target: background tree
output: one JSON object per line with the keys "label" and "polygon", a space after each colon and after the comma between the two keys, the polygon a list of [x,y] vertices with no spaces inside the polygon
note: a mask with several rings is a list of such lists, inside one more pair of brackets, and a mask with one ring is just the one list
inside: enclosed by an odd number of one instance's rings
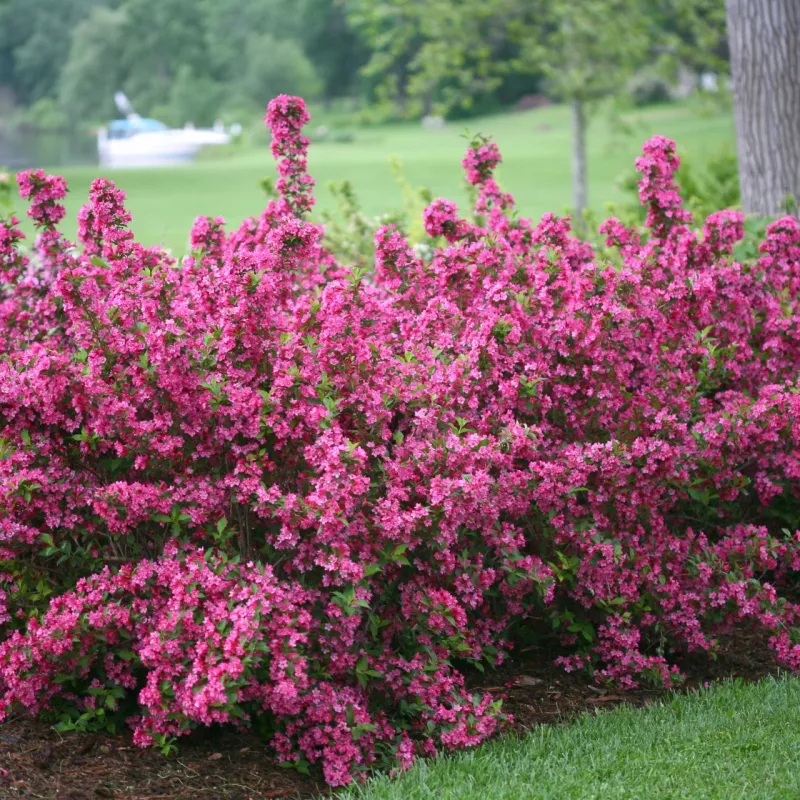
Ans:
{"label": "background tree", "polygon": [[71,33],[82,19],[86,18],[94,6],[114,5],[113,0],[23,0],[8,0],[4,3],[0,2],[0,85],[11,86],[18,103],[30,106],[42,97],[53,97],[57,95],[60,71],[67,58],[71,43]]}
{"label": "background tree", "polygon": [[[376,100],[388,111],[392,109],[401,114],[419,115],[424,111],[423,106],[408,106],[409,93],[417,101],[427,99],[426,88],[414,93],[412,86],[409,92],[409,80],[413,75],[421,76],[424,83],[432,71],[425,72],[416,60],[422,56],[421,49],[425,35],[425,19],[417,7],[416,0],[393,3],[384,3],[371,0],[352,0],[348,5],[348,13],[350,22],[368,43],[370,56],[363,70],[367,78],[375,80]],[[428,42],[427,50],[431,49]]]}
{"label": "background tree", "polygon": [[[550,93],[570,103],[573,123],[573,203],[578,215],[587,205],[586,131],[591,104],[622,88],[634,67],[642,63],[648,51],[646,6],[636,0],[466,0],[406,0],[399,4],[375,0],[351,0],[353,19],[370,39],[374,54],[372,67],[385,66],[389,53],[401,53],[412,28],[421,42],[409,66],[408,93],[415,99],[432,94],[435,106],[444,111],[469,101],[474,92],[494,88],[509,72],[545,76]],[[392,7],[401,5],[406,24],[403,28],[384,26],[380,33],[375,23]]]}
{"label": "background tree", "polygon": [[155,105],[168,102],[172,86],[182,66],[188,66],[196,76],[208,74],[208,54],[202,17],[194,3],[189,4],[184,0],[127,0],[122,6],[126,13],[128,34],[124,54],[127,70],[124,86],[125,92],[144,108],[151,108]]}
{"label": "background tree", "polygon": [[217,0],[200,0],[193,4],[197,18],[203,29],[202,43],[207,55],[206,63],[213,74],[220,79],[232,83],[240,79],[247,69],[246,54],[248,43],[267,35],[283,41],[298,42],[303,34],[305,20],[298,7],[298,3],[287,0],[228,0],[222,3]]}
{"label": "background tree", "polygon": [[[714,8],[723,8],[720,0],[537,0],[349,0],[351,19],[369,41],[373,54],[368,70],[387,75],[386,84],[396,80],[393,70],[411,50],[414,56],[407,63],[406,91],[417,104],[410,107],[418,112],[420,99],[433,96],[435,105],[445,112],[470,101],[477,92],[494,89],[508,75],[530,74],[532,91],[537,85],[537,77],[544,76],[548,95],[570,103],[573,132],[573,203],[578,216],[588,205],[586,153],[586,137],[589,117],[598,103],[623,91],[635,69],[668,55],[676,59],[689,52],[688,42],[707,44],[714,24],[719,31],[719,15],[714,16]],[[673,30],[663,24],[664,18],[672,21]]]}
{"label": "background tree", "polygon": [[787,196],[800,199],[800,4],[795,0],[727,0],[728,23],[742,200],[745,212],[762,216],[779,214]]}
{"label": "background tree", "polygon": [[181,126],[188,122],[203,126],[211,126],[219,117],[221,108],[225,102],[226,86],[206,74],[196,74],[192,67],[183,63],[178,69],[175,79],[171,87],[168,100],[163,109],[155,107],[151,111],[152,115],[173,125]]}
{"label": "background tree", "polygon": [[655,51],[664,60],[667,72],[674,71],[679,63],[697,72],[704,71],[718,72],[727,70],[729,58],[726,25],[726,16],[724,0],[652,0],[648,11],[651,28],[649,35],[655,43]]}
{"label": "background tree", "polygon": [[268,33],[248,41],[244,60],[246,67],[241,84],[241,88],[246,99],[255,105],[262,105],[265,97],[270,98],[282,93],[311,97],[319,96],[321,83],[312,64],[298,43],[289,39],[276,39]]}
{"label": "background tree", "polygon": [[58,92],[62,107],[73,122],[94,117],[110,117],[115,113],[113,95],[123,85],[126,72],[124,56],[128,31],[128,22],[125,11],[98,6],[93,9],[87,18],[78,24],[73,34],[69,53],[60,76]]}
{"label": "background tree", "polygon": [[[292,87],[313,98],[322,93],[327,99],[354,94],[359,81],[359,69],[368,57],[363,44],[348,21],[339,0],[161,0],[5,0],[0,3],[0,91],[11,92],[16,106],[29,109],[44,98],[61,103],[73,122],[105,119],[114,112],[113,92],[123,88],[139,113],[162,116],[169,121],[212,119],[226,107],[241,110],[242,104],[262,109],[272,94],[274,85]],[[270,78],[260,85],[258,76]]]}
{"label": "background tree", "polygon": [[80,0],[7,0],[0,8],[0,98],[24,111],[30,121],[37,103],[50,114],[58,102],[76,125],[102,120],[114,113],[113,92],[123,88],[138,112],[174,123],[255,118],[274,91],[296,91],[312,99],[357,98],[361,106],[416,117],[438,110],[454,117],[500,110],[527,94],[541,94],[571,104],[575,134],[574,205],[577,210],[587,206],[586,131],[593,112],[601,101],[627,93],[630,76],[646,64],[673,69],[678,60],[696,70],[707,69],[724,51],[724,0],[419,0]]}
{"label": "background tree", "polygon": [[348,21],[344,4],[341,0],[295,0],[291,5],[294,16],[302,21],[301,29],[296,37],[321,80],[320,88],[326,100],[346,96],[355,96],[359,88],[359,71],[369,58],[369,53],[365,44]]}

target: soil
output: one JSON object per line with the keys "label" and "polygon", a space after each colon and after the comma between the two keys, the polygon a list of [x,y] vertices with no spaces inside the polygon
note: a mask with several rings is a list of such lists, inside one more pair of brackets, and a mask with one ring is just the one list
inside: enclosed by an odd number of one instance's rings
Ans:
{"label": "soil", "polygon": [[[279,767],[258,737],[223,730],[181,740],[178,756],[167,758],[154,750],[143,750],[133,745],[129,735],[59,734],[46,724],[19,718],[0,725],[0,799],[28,800],[180,800],[194,797],[198,800],[268,800],[272,798],[310,798],[326,791],[320,780]],[[515,716],[514,726],[522,731],[536,724],[562,722],[586,710],[612,707],[621,703],[642,705],[669,694],[664,689],[644,689],[622,693],[599,687],[584,675],[568,674],[551,664],[553,659],[533,649],[519,653],[512,663],[474,680],[474,687],[506,695],[505,708]],[[726,678],[754,680],[779,672],[762,637],[739,634],[723,643],[716,662],[702,657],[686,658],[680,665],[687,676],[685,691]]]}
{"label": "soil", "polygon": [[610,708],[624,703],[635,706],[641,706],[679,691],[686,692],[727,679],[739,678],[751,682],[781,672],[767,644],[767,638],[761,634],[748,635],[738,631],[736,636],[722,640],[717,659],[713,661],[701,654],[675,660],[685,677],[684,683],[676,690],[650,687],[621,692],[600,686],[583,673],[567,673],[552,663],[552,656],[546,658],[534,649],[519,653],[515,659],[476,683],[475,687],[507,695],[502,709],[514,715],[514,728],[524,731],[536,725],[566,722],[578,714],[600,708]]}

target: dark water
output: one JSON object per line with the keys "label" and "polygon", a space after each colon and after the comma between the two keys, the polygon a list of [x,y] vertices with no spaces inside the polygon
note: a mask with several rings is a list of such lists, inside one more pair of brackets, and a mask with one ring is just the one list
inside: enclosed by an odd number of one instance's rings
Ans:
{"label": "dark water", "polygon": [[0,166],[14,171],[31,167],[43,167],[56,168],[72,166],[97,165],[97,149],[95,137],[91,134],[76,132],[43,132],[37,131],[15,132],[0,131]]}

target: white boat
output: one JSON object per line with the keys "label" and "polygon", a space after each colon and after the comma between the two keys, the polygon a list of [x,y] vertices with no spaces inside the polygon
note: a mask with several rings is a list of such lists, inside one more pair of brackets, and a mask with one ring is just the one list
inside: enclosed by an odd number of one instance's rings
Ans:
{"label": "white boat", "polygon": [[233,131],[226,131],[219,122],[213,129],[197,129],[190,125],[180,129],[171,129],[163,123],[131,113],[124,119],[115,120],[98,132],[97,139],[99,164],[104,167],[121,167],[128,168],[165,166],[186,163],[192,160],[203,147],[226,144],[232,139]]}

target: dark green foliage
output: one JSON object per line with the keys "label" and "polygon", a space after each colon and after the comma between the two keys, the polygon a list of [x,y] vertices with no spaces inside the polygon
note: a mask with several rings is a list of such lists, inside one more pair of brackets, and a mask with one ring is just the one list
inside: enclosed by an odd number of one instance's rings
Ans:
{"label": "dark green foliage", "polygon": [[706,160],[703,169],[697,169],[694,163],[685,159],[678,174],[679,180],[690,207],[698,217],[705,217],[719,209],[736,207],[740,202],[739,179],[736,154],[730,149],[723,148]]}

